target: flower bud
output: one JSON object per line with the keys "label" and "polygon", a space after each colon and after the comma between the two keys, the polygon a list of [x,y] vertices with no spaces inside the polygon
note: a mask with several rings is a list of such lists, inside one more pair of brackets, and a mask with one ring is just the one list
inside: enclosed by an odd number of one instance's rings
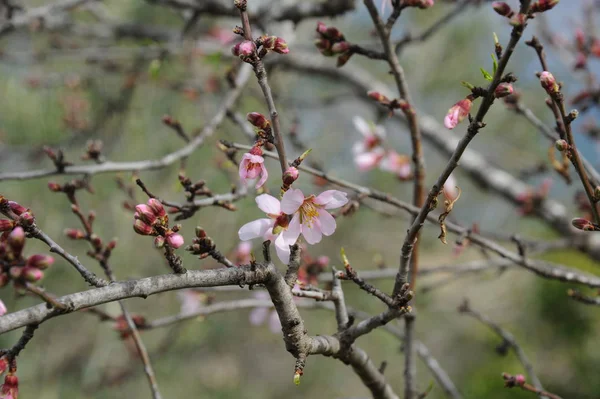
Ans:
{"label": "flower bud", "polygon": [[249,57],[256,52],[256,45],[251,41],[247,40],[242,42],[235,45],[232,49],[232,51],[233,55],[237,56],[243,59]]}
{"label": "flower bud", "polygon": [[156,216],[152,208],[149,206],[145,204],[139,204],[135,207],[137,218],[138,218],[143,221],[150,225],[155,222],[156,218]]}
{"label": "flower bud", "polygon": [[287,43],[283,38],[277,37],[275,43],[273,50],[273,51],[281,54],[285,54],[289,53],[289,49]]}
{"label": "flower bud", "polygon": [[390,100],[384,95],[376,91],[371,91],[367,92],[368,97],[380,103],[381,104],[386,105],[390,104]]}
{"label": "flower bud", "polygon": [[338,68],[341,67],[347,63],[354,53],[349,51],[345,53],[344,53],[338,57],[336,65]]}
{"label": "flower bud", "polygon": [[562,152],[563,151],[567,150],[569,147],[569,145],[567,141],[563,139],[562,139],[555,141],[555,146],[557,150]]}
{"label": "flower bud", "polygon": [[351,44],[345,41],[340,41],[342,42],[337,42],[332,45],[331,48],[332,53],[337,54],[343,53],[349,50]]}
{"label": "flower bud", "polygon": [[23,270],[22,275],[24,279],[30,282],[35,282],[40,280],[43,278],[44,274],[41,270],[36,268],[30,267],[24,267]]}
{"label": "flower bud", "polygon": [[28,209],[26,208],[14,201],[8,201],[9,206],[12,212],[16,214],[16,215],[20,215],[23,213],[28,211]]}
{"label": "flower bud", "polygon": [[204,238],[207,237],[206,231],[201,227],[199,226],[198,225],[195,229],[195,231],[196,237],[200,238]]}
{"label": "flower bud", "polygon": [[27,227],[31,226],[35,223],[35,219],[33,214],[30,212],[23,212],[19,217],[19,223],[23,226]]}
{"label": "flower bud", "polygon": [[9,274],[12,279],[18,279],[21,277],[23,269],[22,267],[14,266],[9,269]]}
{"label": "flower bud", "polygon": [[515,27],[519,27],[524,26],[527,20],[527,15],[520,13],[513,16],[510,21],[510,25],[514,26]]}
{"label": "flower bud", "polygon": [[534,12],[543,12],[551,9],[559,3],[559,0],[539,0],[531,6],[531,11]]}
{"label": "flower bud", "polygon": [[297,168],[293,167],[289,167],[284,173],[282,178],[283,180],[284,185],[289,186],[295,182],[298,178],[299,176],[299,172]]}
{"label": "flower bud", "polygon": [[83,230],[69,228],[64,230],[64,234],[69,238],[74,240],[86,238],[86,234]]}
{"label": "flower bud", "polygon": [[[0,358],[0,374],[2,374],[8,369],[9,365],[9,363],[5,357],[1,357],[3,358]],[[0,301],[0,315],[4,315],[7,311],[6,307],[2,301]]]}
{"label": "flower bud", "polygon": [[500,98],[508,96],[512,94],[513,94],[514,90],[512,85],[504,82],[499,84],[496,88],[494,92],[494,95],[496,98]]}
{"label": "flower bud", "polygon": [[12,220],[4,219],[0,219],[0,232],[9,231],[11,231],[12,230],[14,226],[14,222]]}
{"label": "flower bud", "polygon": [[0,392],[1,396],[0,397],[4,399],[17,399],[18,395],[18,378],[14,375],[12,371],[8,371],[10,372],[6,376]]}
{"label": "flower bud", "polygon": [[331,50],[332,45],[330,41],[324,38],[320,38],[315,40],[314,43],[317,48],[321,53],[322,54],[326,56],[331,56],[334,54]]}
{"label": "flower bud", "polygon": [[117,239],[115,238],[108,242],[107,246],[107,250],[108,249],[112,251],[116,247],[117,243]]}
{"label": "flower bud", "polygon": [[170,233],[172,234],[168,234],[166,238],[166,242],[172,247],[176,249],[180,247],[184,244],[184,239],[182,235],[175,233]]}
{"label": "flower bud", "polygon": [[165,242],[165,238],[162,236],[157,236],[154,241],[154,246],[159,249],[164,247]]}
{"label": "flower bud", "polygon": [[53,192],[58,192],[62,191],[62,186],[59,184],[55,182],[49,182],[48,184],[48,188]]}
{"label": "flower bud", "polygon": [[452,107],[448,111],[444,120],[444,124],[446,128],[451,129],[455,128],[460,122],[466,118],[470,111],[472,105],[472,101],[469,97],[459,101]]}
{"label": "flower bud", "polygon": [[559,92],[560,88],[554,77],[551,73],[547,71],[543,71],[540,75],[540,80],[541,86],[545,89],[547,93],[551,96]]}
{"label": "flower bud", "polygon": [[524,385],[526,381],[525,377],[521,374],[517,374],[515,377],[515,384],[518,386],[522,386]]}
{"label": "flower bud", "polygon": [[318,34],[324,35],[327,31],[327,26],[323,23],[319,21],[317,24],[316,30]]}
{"label": "flower bud", "polygon": [[593,231],[595,230],[595,226],[588,220],[583,218],[576,218],[571,220],[571,222],[574,227],[580,230],[587,231]]}
{"label": "flower bud", "polygon": [[135,232],[141,235],[148,235],[152,234],[153,230],[151,226],[147,224],[143,221],[139,219],[136,219],[134,223],[133,228]]}
{"label": "flower bud", "polygon": [[344,37],[342,33],[335,27],[327,27],[326,31],[324,34],[324,36],[330,39],[335,40],[344,40]]}
{"label": "flower bud", "polygon": [[511,8],[507,3],[499,1],[496,1],[492,3],[493,10],[500,15],[508,18],[512,17],[514,13]]}
{"label": "flower bud", "polygon": [[257,112],[252,112],[247,114],[247,119],[251,124],[260,129],[264,130],[270,128],[270,121],[263,115]]}
{"label": "flower bud", "polygon": [[55,260],[52,256],[43,254],[37,254],[31,256],[27,259],[26,266],[40,269],[44,270],[51,266]]}
{"label": "flower bud", "polygon": [[25,233],[22,227],[18,226],[11,231],[12,232],[8,235],[7,242],[11,248],[14,253],[20,254],[25,242]]}
{"label": "flower bud", "polygon": [[154,214],[158,217],[163,217],[167,214],[161,202],[155,198],[150,198],[147,202],[147,204],[151,209]]}

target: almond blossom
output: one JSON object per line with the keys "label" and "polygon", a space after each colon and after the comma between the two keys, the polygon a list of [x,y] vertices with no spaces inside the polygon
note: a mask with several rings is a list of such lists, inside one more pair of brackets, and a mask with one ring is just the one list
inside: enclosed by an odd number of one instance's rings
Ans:
{"label": "almond blossom", "polygon": [[385,154],[385,150],[380,146],[385,136],[385,131],[383,127],[367,123],[363,118],[356,116],[353,119],[354,126],[363,136],[363,140],[355,143],[352,149],[355,163],[360,171],[367,171],[377,166],[383,158]]}
{"label": "almond blossom", "polygon": [[445,118],[444,123],[445,127],[449,129],[453,129],[461,122],[467,117],[471,109],[472,103],[472,99],[468,97],[459,101],[453,106],[449,109]]}
{"label": "almond blossom", "polygon": [[262,151],[260,147],[254,146],[249,152],[243,155],[239,168],[239,174],[241,181],[245,183],[249,180],[253,180],[261,176],[254,188],[260,188],[266,181],[268,177],[268,172],[264,164],[264,160]]}
{"label": "almond blossom", "polygon": [[283,232],[284,241],[292,244],[296,242],[301,233],[309,244],[315,244],[321,241],[323,235],[328,236],[332,235],[336,228],[336,222],[334,218],[327,210],[338,208],[346,204],[348,201],[346,193],[336,190],[327,190],[317,196],[311,195],[306,198],[300,189],[289,189],[283,196],[281,203],[281,210],[285,213],[293,216],[286,231]]}
{"label": "almond blossom", "polygon": [[282,233],[286,231],[289,227],[289,217],[282,210],[281,204],[279,200],[272,196],[267,194],[263,194],[256,197],[256,203],[261,210],[267,214],[268,218],[264,218],[253,221],[246,224],[241,227],[238,232],[239,237],[242,241],[246,241],[261,237],[266,240],[274,241],[277,254],[280,260],[286,264],[289,262],[290,250],[289,246],[295,243],[297,236],[293,241],[284,237]]}
{"label": "almond blossom", "polygon": [[401,180],[409,179],[411,176],[411,165],[409,156],[399,154],[391,149],[387,154],[385,158],[381,161],[380,168],[385,171],[393,173]]}

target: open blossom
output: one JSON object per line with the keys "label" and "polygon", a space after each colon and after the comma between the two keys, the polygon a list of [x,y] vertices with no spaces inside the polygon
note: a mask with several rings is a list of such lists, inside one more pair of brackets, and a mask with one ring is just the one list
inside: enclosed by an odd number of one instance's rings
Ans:
{"label": "open blossom", "polygon": [[333,216],[326,210],[338,208],[346,204],[348,201],[346,193],[336,190],[327,190],[317,196],[311,195],[306,198],[300,189],[289,189],[283,196],[281,203],[281,210],[286,213],[293,216],[288,228],[283,234],[285,242],[295,243],[301,233],[309,244],[315,244],[321,241],[323,235],[328,236],[332,235],[336,228],[336,222]]}
{"label": "open blossom", "polygon": [[274,241],[277,254],[280,260],[286,264],[289,262],[290,250],[289,246],[295,243],[297,237],[292,241],[285,239],[282,233],[286,231],[289,227],[289,217],[282,212],[281,204],[279,200],[272,196],[267,194],[263,194],[256,197],[256,202],[259,208],[267,214],[268,218],[264,218],[253,221],[246,224],[241,227],[238,232],[239,237],[242,241],[246,241],[261,237],[266,240]]}
{"label": "open blossom", "polygon": [[459,101],[452,107],[448,111],[444,120],[445,127],[449,129],[453,129],[468,116],[472,105],[472,100],[468,97]]}
{"label": "open blossom", "polygon": [[249,152],[243,155],[239,168],[239,175],[242,182],[246,183],[247,180],[254,180],[260,176],[260,178],[256,184],[257,189],[265,183],[268,177],[268,172],[264,164],[264,159],[262,156],[262,151],[260,147],[254,146]]}
{"label": "open blossom", "polygon": [[411,174],[411,165],[409,156],[399,154],[392,150],[387,153],[386,157],[382,161],[380,167],[382,170],[390,172],[395,174],[398,178],[402,179],[406,179],[410,178]]}
{"label": "open blossom", "polygon": [[354,156],[355,163],[359,170],[363,171],[367,171],[376,167],[383,158],[385,154],[385,150],[380,146],[385,136],[385,131],[383,127],[374,125],[368,123],[362,118],[356,115],[353,119],[354,126],[363,135],[363,140],[355,143],[352,148]]}

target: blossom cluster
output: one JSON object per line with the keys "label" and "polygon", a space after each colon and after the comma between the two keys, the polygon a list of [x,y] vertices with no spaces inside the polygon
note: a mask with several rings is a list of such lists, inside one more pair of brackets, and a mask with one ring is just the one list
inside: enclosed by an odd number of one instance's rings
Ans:
{"label": "blossom cluster", "polygon": [[141,235],[148,235],[156,237],[154,243],[157,248],[162,248],[165,244],[175,249],[181,247],[184,243],[183,237],[176,232],[179,230],[178,224],[169,229],[169,221],[168,216],[161,202],[154,198],[150,198],[146,204],[138,204],[135,208],[136,211],[134,217],[135,221],[133,227],[135,232]]}

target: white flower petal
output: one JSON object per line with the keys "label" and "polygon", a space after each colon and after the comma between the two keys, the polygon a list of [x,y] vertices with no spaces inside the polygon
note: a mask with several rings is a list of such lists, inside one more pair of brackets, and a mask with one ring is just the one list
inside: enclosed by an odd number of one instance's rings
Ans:
{"label": "white flower petal", "polygon": [[320,210],[318,216],[321,228],[323,235],[328,236],[332,235],[336,228],[336,223],[335,218],[325,210]]}
{"label": "white flower petal", "polygon": [[257,196],[255,200],[259,208],[260,209],[267,214],[272,214],[277,215],[281,212],[280,201],[276,198],[268,194],[264,194]]}
{"label": "white flower petal", "polygon": [[315,197],[315,203],[321,205],[326,209],[333,209],[338,208],[344,205],[348,202],[347,193],[337,190],[327,190]]}
{"label": "white flower petal", "polygon": [[247,241],[256,238],[261,237],[270,229],[272,229],[275,220],[264,218],[266,219],[259,219],[248,223],[244,225],[240,228],[238,232],[239,238],[243,241]]}
{"label": "white flower petal", "polygon": [[364,137],[367,137],[371,135],[371,128],[370,126],[362,117],[358,116],[354,116],[352,120],[355,127]]}
{"label": "white flower petal", "polygon": [[297,189],[290,188],[283,196],[281,203],[281,211],[289,215],[293,214],[297,211],[304,201],[304,195],[301,190]]}
{"label": "white flower petal", "polygon": [[321,229],[320,222],[316,217],[311,222],[311,224],[304,223],[302,226],[302,233],[308,244],[312,245],[317,243],[321,241],[322,237],[322,233]]}

